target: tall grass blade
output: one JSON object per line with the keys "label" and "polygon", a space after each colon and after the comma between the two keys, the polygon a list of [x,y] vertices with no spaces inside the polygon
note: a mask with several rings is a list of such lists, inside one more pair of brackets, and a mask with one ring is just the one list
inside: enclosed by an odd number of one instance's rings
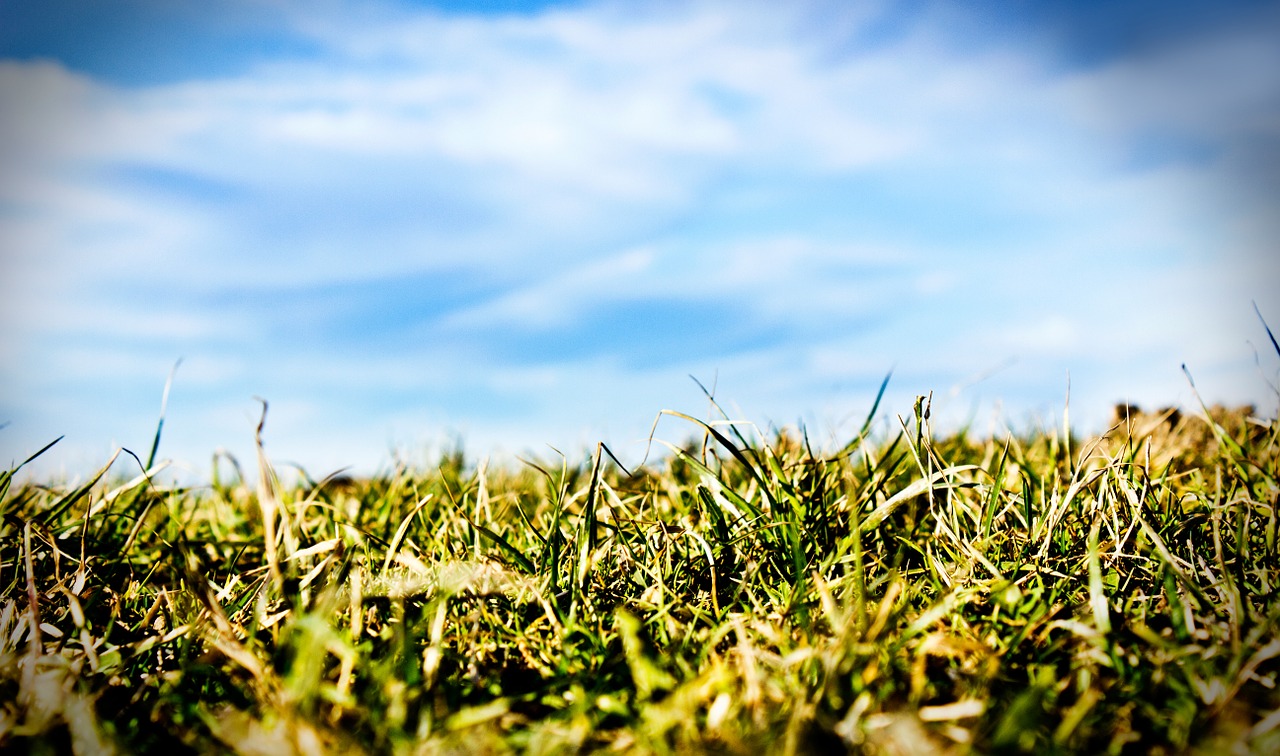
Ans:
{"label": "tall grass blade", "polygon": [[1110,633],[1111,626],[1108,602],[1103,583],[1099,550],[1099,535],[1101,520],[1101,515],[1094,517],[1088,538],[1087,551],[1089,582],[1090,605],[1096,629],[1104,636]]}
{"label": "tall grass blade", "polygon": [[46,527],[50,526],[75,504],[87,496],[98,482],[102,479],[114,464],[123,450],[118,448],[108,462],[102,467],[86,482],[70,493],[64,496],[48,509],[37,517],[38,522]]}
{"label": "tall grass blade", "polygon": [[163,426],[164,426],[170,392],[177,370],[183,360],[178,359],[172,367],[164,386],[159,417],[153,441],[144,469],[151,469],[154,464],[160,443]]}
{"label": "tall grass blade", "polygon": [[1254,300],[1253,305],[1255,312],[1258,316],[1278,356],[1280,356],[1280,345],[1261,313],[1256,302]]}
{"label": "tall grass blade", "polygon": [[494,531],[473,521],[468,518],[469,524],[487,539],[496,545],[522,569],[527,575],[537,575],[537,570],[534,564],[517,548],[506,539]]}
{"label": "tall grass blade", "polygon": [[6,496],[14,475],[25,466],[43,454],[63,439],[66,436],[60,436],[50,442],[19,464],[10,469],[0,470],[0,501]]}

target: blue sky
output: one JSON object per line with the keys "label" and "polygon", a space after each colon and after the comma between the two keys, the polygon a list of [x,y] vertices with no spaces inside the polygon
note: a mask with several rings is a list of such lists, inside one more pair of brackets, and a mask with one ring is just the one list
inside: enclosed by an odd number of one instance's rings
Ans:
{"label": "blue sky", "polygon": [[[321,475],[343,466],[371,472],[398,452],[412,461],[460,436],[479,455],[576,453],[600,439],[634,462],[659,409],[706,413],[696,376],[738,417],[764,426],[805,424],[816,443],[838,442],[856,429],[888,370],[894,370],[884,414],[909,413],[913,396],[932,391],[939,420],[990,430],[1061,418],[1069,374],[1072,421],[1097,430],[1115,401],[1195,405],[1180,365],[1187,364],[1205,401],[1252,402],[1274,413],[1277,363],[1253,308],[1279,326],[1280,3],[938,3],[294,2],[0,2],[0,424],[0,464],[18,460],[62,434],[38,470],[82,474],[121,446],[146,453],[167,374],[180,357],[161,453],[200,475],[216,448],[250,460],[258,397],[269,399],[268,453]],[[692,430],[664,420],[658,436],[679,441]]]}

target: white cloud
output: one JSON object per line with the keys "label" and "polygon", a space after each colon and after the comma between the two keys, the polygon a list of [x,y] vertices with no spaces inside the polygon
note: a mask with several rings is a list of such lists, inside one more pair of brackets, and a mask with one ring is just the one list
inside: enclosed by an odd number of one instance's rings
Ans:
{"label": "white cloud", "polygon": [[[325,51],[316,58],[266,63],[237,76],[125,90],[102,85],[53,63],[1,63],[0,126],[0,201],[14,210],[1,215],[4,381],[32,392],[70,363],[90,362],[120,379],[138,379],[138,364],[190,358],[192,380],[233,407],[258,390],[294,395],[281,419],[307,454],[345,439],[367,443],[407,417],[538,438],[544,422],[644,427],[689,372],[721,374],[743,406],[790,419],[817,402],[847,414],[895,363],[903,380],[958,382],[1021,359],[960,398],[1004,387],[1022,398],[1059,379],[1069,361],[1093,398],[1164,375],[1129,358],[1228,364],[1239,352],[1223,331],[1247,326],[1226,313],[1252,297],[1275,309],[1263,261],[1244,272],[1214,259],[1264,259],[1274,241],[1273,196],[1233,205],[1218,194],[1234,179],[1230,160],[1167,155],[1145,166],[1129,159],[1150,130],[1171,130],[1230,155],[1242,136],[1275,139],[1278,54],[1259,30],[1155,51],[1063,77],[1042,63],[1036,50],[949,46],[941,15],[922,15],[900,35],[863,48],[848,41],[885,11],[872,7],[820,26],[813,7],[706,3],[644,10],[593,4],[523,17],[461,18],[388,7],[360,19],[346,6],[297,9],[297,22]],[[434,344],[423,336],[564,328],[591,309],[654,297],[743,304],[743,312],[788,338],[658,369],[595,353],[502,369],[458,343]],[[226,312],[227,303],[358,279],[376,282],[455,268],[504,283],[405,324],[396,356],[342,359],[319,324],[313,341],[265,343],[275,325],[304,317],[283,305],[257,316]],[[162,168],[171,181],[224,186],[228,199],[209,202],[172,188],[112,185],[108,168]],[[350,435],[338,432],[329,402],[333,394],[356,396],[365,413]],[[486,414],[448,409],[469,386],[507,407]],[[63,407],[47,394],[31,406]]]}

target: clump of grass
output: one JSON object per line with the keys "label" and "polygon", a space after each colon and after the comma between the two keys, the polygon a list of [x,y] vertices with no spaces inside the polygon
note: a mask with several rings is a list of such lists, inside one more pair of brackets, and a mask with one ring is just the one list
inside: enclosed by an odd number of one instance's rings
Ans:
{"label": "clump of grass", "polygon": [[562,458],[497,470],[448,453],[431,470],[400,466],[366,480],[336,479],[282,486],[263,453],[255,480],[237,472],[200,488],[164,487],[149,479],[107,480],[106,469],[75,489],[18,483],[13,470],[0,475],[0,746],[33,752],[470,753],[613,751],[651,753],[1219,752],[1230,747],[1280,753],[1280,559],[1276,544],[1280,425],[1249,416],[1182,418],[1199,428],[1194,443],[1125,418],[1103,439],[1074,439],[1067,428],[981,440],[964,431],[935,439],[924,396],[890,434],[871,434],[873,409],[860,433],[836,453],[817,454],[803,435],[686,416],[695,438],[649,468],[625,469],[604,446],[576,464]]}

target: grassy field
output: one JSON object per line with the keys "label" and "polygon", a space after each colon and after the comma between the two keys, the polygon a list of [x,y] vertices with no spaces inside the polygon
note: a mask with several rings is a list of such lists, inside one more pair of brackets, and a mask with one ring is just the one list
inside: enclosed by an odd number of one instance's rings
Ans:
{"label": "grassy field", "polygon": [[1280,752],[1280,557],[1276,542],[1280,433],[1277,421],[1226,410],[1149,415],[1125,410],[1105,438],[1073,438],[1068,426],[986,439],[964,431],[934,438],[924,397],[885,426],[870,422],[844,448],[817,453],[802,435],[684,417],[692,440],[646,467],[626,471],[607,451],[492,470],[451,453],[423,470],[399,466],[375,477],[281,484],[264,455],[244,472],[224,457],[207,486],[179,489],[105,474],[75,485],[22,483],[12,472],[0,474],[0,747],[22,752],[469,753],[612,751],[650,753]]}

